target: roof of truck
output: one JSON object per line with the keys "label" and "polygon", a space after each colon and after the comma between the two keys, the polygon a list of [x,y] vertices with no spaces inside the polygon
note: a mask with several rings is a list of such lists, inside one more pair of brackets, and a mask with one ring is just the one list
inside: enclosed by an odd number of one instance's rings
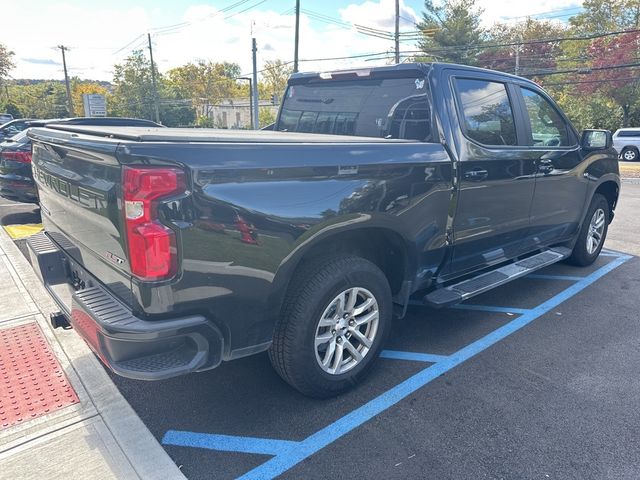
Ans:
{"label": "roof of truck", "polygon": [[494,74],[531,83],[535,83],[528,79],[507,73],[483,68],[465,65],[450,63],[433,62],[429,63],[421,62],[412,62],[392,65],[356,68],[318,72],[307,72],[295,73],[290,76],[290,82],[297,83],[319,78],[328,79],[347,79],[355,77],[365,78],[371,75],[378,75],[401,76],[402,74],[419,71],[426,75],[431,71],[438,72],[446,69],[453,68],[459,71],[478,72],[490,72]]}

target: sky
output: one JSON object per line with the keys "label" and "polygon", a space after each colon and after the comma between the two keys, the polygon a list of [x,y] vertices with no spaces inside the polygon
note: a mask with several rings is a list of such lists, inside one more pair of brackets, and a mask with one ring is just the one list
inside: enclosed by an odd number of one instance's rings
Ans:
{"label": "sky", "polygon": [[[241,67],[243,74],[251,73],[251,36],[256,38],[258,49],[258,69],[269,59],[293,60],[294,40],[294,0],[2,0],[2,14],[5,19],[0,30],[0,41],[15,53],[16,68],[11,72],[12,78],[63,79],[61,51],[56,46],[63,45],[69,48],[66,54],[69,75],[87,79],[111,81],[114,64],[122,62],[133,49],[147,48],[147,33],[151,33],[154,57],[161,73],[190,61],[205,60],[237,62]],[[301,0],[300,39],[300,70],[317,71],[384,64],[392,54],[394,42],[357,33],[354,24],[391,32],[394,28],[395,0]],[[514,22],[530,16],[561,21],[580,11],[582,0],[531,0],[527,2],[503,0],[478,0],[478,4],[484,11],[480,19],[486,28],[500,21]],[[412,32],[424,9],[424,0],[401,0],[401,31]],[[318,59],[381,53],[377,58],[318,60]],[[401,43],[401,51],[415,51],[415,41]]]}

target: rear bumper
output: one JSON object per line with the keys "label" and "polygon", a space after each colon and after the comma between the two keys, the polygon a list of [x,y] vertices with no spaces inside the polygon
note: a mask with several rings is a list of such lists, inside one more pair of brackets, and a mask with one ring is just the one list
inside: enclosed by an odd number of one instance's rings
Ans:
{"label": "rear bumper", "polygon": [[117,374],[125,377],[143,380],[159,380],[197,371],[214,368],[221,363],[224,342],[221,332],[204,317],[199,315],[159,321],[149,321],[136,317],[89,273],[57,246],[46,234],[42,233],[29,238],[28,243],[32,266],[73,327],[107,366]]}

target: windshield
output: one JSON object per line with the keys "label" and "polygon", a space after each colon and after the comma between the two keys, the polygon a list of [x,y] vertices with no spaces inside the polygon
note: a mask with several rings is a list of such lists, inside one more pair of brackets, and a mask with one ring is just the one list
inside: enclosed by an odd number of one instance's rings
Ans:
{"label": "windshield", "polygon": [[281,131],[315,133],[431,141],[431,110],[427,93],[428,85],[424,77],[417,74],[412,77],[379,79],[372,78],[364,79],[325,81],[315,81],[288,87],[276,129]]}

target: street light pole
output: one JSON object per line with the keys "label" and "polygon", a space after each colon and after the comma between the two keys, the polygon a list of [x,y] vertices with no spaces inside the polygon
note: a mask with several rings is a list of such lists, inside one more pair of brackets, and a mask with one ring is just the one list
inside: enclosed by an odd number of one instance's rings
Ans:
{"label": "street light pole", "polygon": [[399,0],[395,0],[395,63],[398,64],[400,63],[400,57],[399,36],[399,27],[400,11]]}
{"label": "street light pole", "polygon": [[295,15],[295,34],[294,57],[294,61],[293,72],[296,73],[300,70],[298,69],[299,51],[299,32],[300,10],[300,0],[296,0]]}
{"label": "street light pole", "polygon": [[71,94],[70,84],[67,71],[65,51],[68,51],[68,48],[63,45],[59,45],[57,48],[61,49],[62,54],[63,66],[65,81],[67,99],[68,113],[70,117],[74,116],[73,104]]}
{"label": "street light pole", "polygon": [[258,90],[257,69],[257,48],[256,39],[252,37],[252,53],[253,69],[252,82],[253,102],[252,109],[253,113],[252,120],[253,129],[258,131],[259,125],[259,108],[258,110],[259,102]]}

